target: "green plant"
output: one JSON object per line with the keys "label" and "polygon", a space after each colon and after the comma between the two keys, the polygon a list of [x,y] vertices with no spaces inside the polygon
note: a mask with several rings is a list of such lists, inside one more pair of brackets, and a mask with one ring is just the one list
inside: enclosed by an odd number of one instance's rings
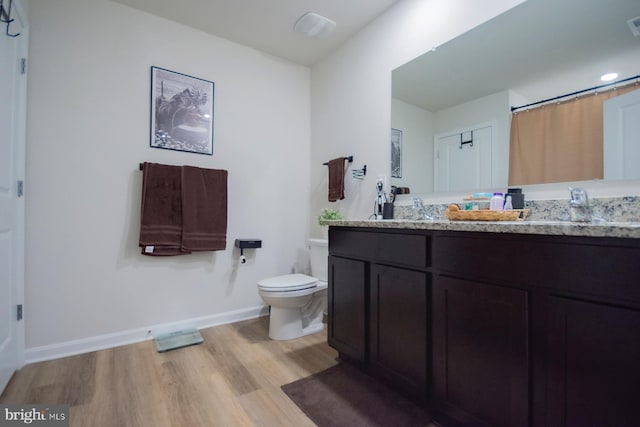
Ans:
{"label": "green plant", "polygon": [[323,221],[340,220],[344,219],[343,218],[342,214],[338,211],[334,209],[328,208],[323,208],[320,213],[318,217],[318,222],[321,226]]}

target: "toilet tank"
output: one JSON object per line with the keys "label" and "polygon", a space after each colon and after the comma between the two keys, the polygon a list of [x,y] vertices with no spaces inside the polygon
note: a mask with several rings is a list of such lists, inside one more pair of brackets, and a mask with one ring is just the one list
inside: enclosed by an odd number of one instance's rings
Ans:
{"label": "toilet tank", "polygon": [[328,239],[310,239],[308,240],[310,251],[310,255],[311,275],[319,280],[326,282],[328,275]]}

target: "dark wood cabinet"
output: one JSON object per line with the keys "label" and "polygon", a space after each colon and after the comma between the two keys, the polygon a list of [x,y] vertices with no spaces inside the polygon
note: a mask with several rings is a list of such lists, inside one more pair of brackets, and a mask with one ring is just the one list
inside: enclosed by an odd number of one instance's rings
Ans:
{"label": "dark wood cabinet", "polygon": [[367,266],[365,262],[341,257],[329,256],[328,296],[328,343],[342,354],[355,361],[364,361],[366,357],[366,309],[367,305],[366,298],[366,270]]}
{"label": "dark wood cabinet", "polygon": [[604,238],[350,227],[330,227],[329,342],[342,355],[359,362],[361,367],[426,407],[441,426],[513,427],[638,426],[640,415],[636,389],[640,382],[640,239]]}
{"label": "dark wood cabinet", "polygon": [[427,396],[428,364],[428,317],[429,275],[423,272],[382,265],[373,264],[371,268],[370,292],[370,369],[379,377],[383,377],[406,395],[412,396],[414,400],[426,403]]}
{"label": "dark wood cabinet", "polygon": [[434,407],[444,423],[450,420],[463,425],[524,427],[528,425],[529,406],[528,311],[528,293],[524,291],[442,276],[434,278],[433,295],[433,361]]}
{"label": "dark wood cabinet", "polygon": [[[547,386],[547,426],[584,426],[615,427],[636,426],[640,424],[638,389],[640,382],[640,310],[626,308],[562,298],[552,297],[549,306]],[[638,277],[630,279],[638,283]]]}
{"label": "dark wood cabinet", "polygon": [[430,292],[430,237],[424,233],[408,232],[379,232],[375,230],[341,229],[330,229],[329,286],[328,300],[329,314],[328,343],[339,351],[340,357],[357,362],[364,370],[393,387],[407,397],[420,404],[426,404],[429,379],[429,304]]}

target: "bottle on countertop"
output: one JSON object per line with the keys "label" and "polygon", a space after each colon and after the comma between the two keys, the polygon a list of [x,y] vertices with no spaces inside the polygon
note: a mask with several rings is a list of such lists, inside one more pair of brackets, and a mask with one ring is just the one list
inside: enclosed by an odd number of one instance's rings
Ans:
{"label": "bottle on countertop", "polygon": [[503,204],[504,202],[503,197],[503,193],[499,192],[494,192],[493,195],[490,200],[490,210],[503,210]]}
{"label": "bottle on countertop", "polygon": [[506,198],[506,200],[503,209],[506,210],[513,210],[512,197],[511,195],[507,195]]}

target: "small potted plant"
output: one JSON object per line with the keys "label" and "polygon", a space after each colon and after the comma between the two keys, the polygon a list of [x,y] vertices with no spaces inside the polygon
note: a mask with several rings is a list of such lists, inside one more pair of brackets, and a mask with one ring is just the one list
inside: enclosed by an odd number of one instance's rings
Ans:
{"label": "small potted plant", "polygon": [[338,211],[334,209],[328,208],[323,208],[320,213],[318,217],[318,223],[321,227],[324,238],[328,238],[328,225],[324,224],[325,221],[342,220],[343,218],[342,214]]}

